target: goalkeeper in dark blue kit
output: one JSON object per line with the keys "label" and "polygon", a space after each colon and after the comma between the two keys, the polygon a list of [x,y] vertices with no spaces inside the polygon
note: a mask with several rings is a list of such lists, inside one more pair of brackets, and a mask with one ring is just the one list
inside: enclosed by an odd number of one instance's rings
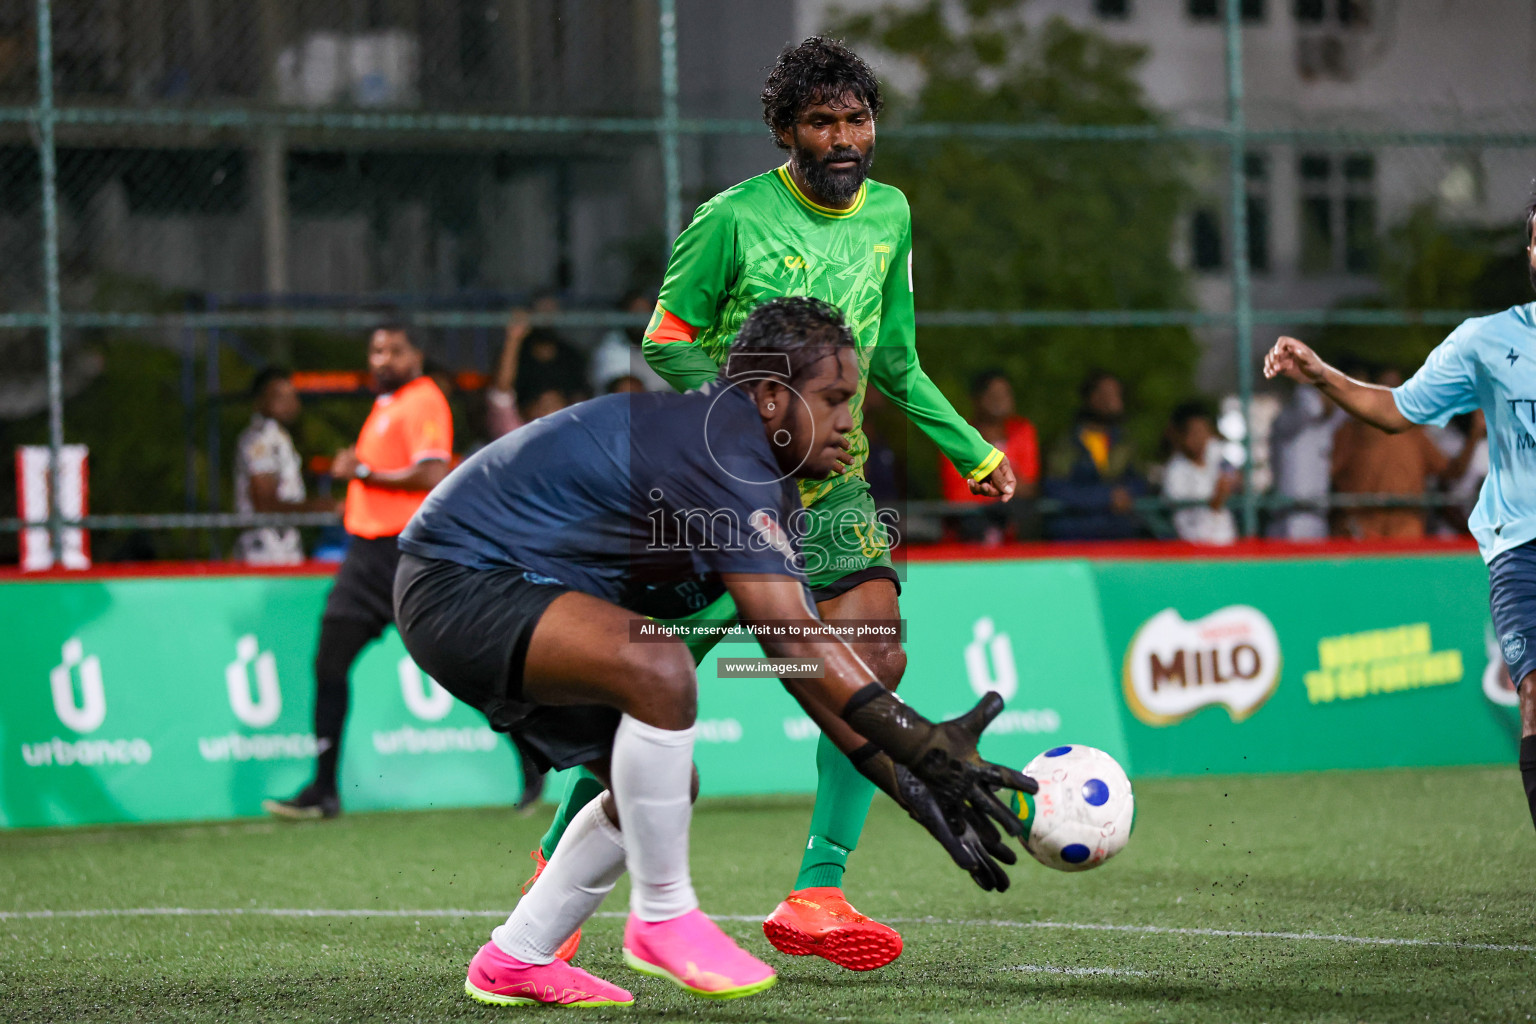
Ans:
{"label": "goalkeeper in dark blue kit", "polygon": [[996,794],[1003,788],[1034,793],[1034,780],[979,758],[976,741],[1002,704],[992,693],[961,719],[932,723],[880,684],[867,666],[819,621],[809,595],[796,535],[801,504],[795,482],[833,473],[852,425],[849,403],[859,385],[853,338],[835,307],[800,296],[765,302],[744,323],[719,378],[685,394],[618,395],[579,404],[508,435],[470,458],[436,489],[401,536],[395,595],[397,623],[412,658],[454,695],[481,710],[495,729],[507,732],[544,768],[588,767],[608,788],[573,820],[537,881],[471,962],[465,991],[479,1001],[504,1004],[623,1005],[631,994],[555,957],[556,949],[591,915],[627,868],[633,887],[622,949],[628,966],[712,999],[750,995],[774,984],[774,971],[739,947],[702,914],[692,888],[688,855],[696,685],[694,662],[683,642],[654,634],[654,620],[680,617],[699,602],[731,594],[743,623],[778,627],[760,640],[768,656],[821,663],[819,678],[785,678],[782,683],[857,767],[923,825],[984,889],[1003,889],[1008,881],[999,864],[1016,862],[997,826],[1017,836],[1023,827]]}

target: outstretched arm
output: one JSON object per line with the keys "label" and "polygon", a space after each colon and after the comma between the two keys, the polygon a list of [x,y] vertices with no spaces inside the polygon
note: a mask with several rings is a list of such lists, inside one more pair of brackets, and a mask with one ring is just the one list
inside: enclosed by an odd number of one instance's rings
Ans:
{"label": "outstretched arm", "polygon": [[1002,451],[989,444],[956,410],[920,366],[915,345],[915,320],[911,273],[911,239],[909,230],[893,252],[884,283],[879,336],[869,364],[870,380],[932,440],[967,481],[973,493],[1010,500],[1016,487],[1015,475]]}
{"label": "outstretched arm", "polygon": [[792,577],[726,573],[723,578],[744,623],[786,625],[785,636],[761,635],[760,642],[770,656],[821,660],[823,676],[785,681],[786,686],[864,774],[937,838],[952,858],[984,889],[1006,890],[1009,880],[997,862],[1013,864],[1017,856],[1002,842],[997,825],[1016,836],[1022,835],[1018,819],[994,795],[1001,786],[1034,793],[1038,788],[1034,781],[1014,770],[982,760],[975,748],[981,732],[1003,707],[996,694],[988,694],[970,713],[948,722],[932,723],[885,689],[853,651],[826,628],[810,607],[802,584]]}
{"label": "outstretched arm", "polygon": [[1416,425],[1399,411],[1391,389],[1354,380],[1325,362],[1305,343],[1290,337],[1281,337],[1265,357],[1264,372],[1266,378],[1285,376],[1302,383],[1312,385],[1352,416],[1388,433],[1399,433]]}

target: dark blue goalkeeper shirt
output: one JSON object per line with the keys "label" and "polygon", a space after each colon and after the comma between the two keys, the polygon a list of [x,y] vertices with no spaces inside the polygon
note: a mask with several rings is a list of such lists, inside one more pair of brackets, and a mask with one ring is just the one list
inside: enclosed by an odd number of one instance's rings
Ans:
{"label": "dark blue goalkeeper shirt", "polygon": [[801,502],[793,480],[784,477],[773,456],[755,402],[742,387],[715,381],[693,392],[612,395],[583,402],[523,426],[475,453],[433,490],[400,536],[399,548],[417,556],[451,561],[473,568],[517,567],[646,615],[672,619],[694,610],[723,593],[721,573],[762,573],[804,578],[793,532]]}

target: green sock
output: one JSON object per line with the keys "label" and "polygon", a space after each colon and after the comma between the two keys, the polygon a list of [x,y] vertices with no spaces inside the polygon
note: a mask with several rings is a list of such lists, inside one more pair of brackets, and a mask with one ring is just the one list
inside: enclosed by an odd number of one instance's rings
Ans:
{"label": "green sock", "polygon": [[574,816],[584,807],[604,791],[602,783],[587,769],[578,767],[573,772],[553,821],[541,841],[540,849],[546,860],[551,856],[565,830]]}
{"label": "green sock", "polygon": [[819,741],[817,751],[818,786],[811,822],[809,838],[794,889],[840,886],[848,857],[857,846],[875,790],[874,785],[862,776],[843,753],[824,734]]}

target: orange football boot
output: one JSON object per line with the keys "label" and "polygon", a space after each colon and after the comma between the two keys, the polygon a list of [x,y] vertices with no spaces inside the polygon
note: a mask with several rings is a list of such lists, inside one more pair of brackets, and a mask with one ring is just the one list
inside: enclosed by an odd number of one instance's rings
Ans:
{"label": "orange football boot", "polygon": [[764,936],[780,952],[795,956],[816,955],[847,969],[857,971],[875,970],[892,962],[901,954],[903,947],[901,936],[895,930],[860,913],[848,903],[838,887],[812,887],[793,892],[763,923]]}
{"label": "orange football boot", "polygon": [[[579,927],[555,952],[556,959],[571,963],[579,948],[581,939],[581,931]],[[525,895],[545,869],[547,862],[540,848],[535,848],[530,854],[536,865],[535,873],[521,886],[520,892]]]}

